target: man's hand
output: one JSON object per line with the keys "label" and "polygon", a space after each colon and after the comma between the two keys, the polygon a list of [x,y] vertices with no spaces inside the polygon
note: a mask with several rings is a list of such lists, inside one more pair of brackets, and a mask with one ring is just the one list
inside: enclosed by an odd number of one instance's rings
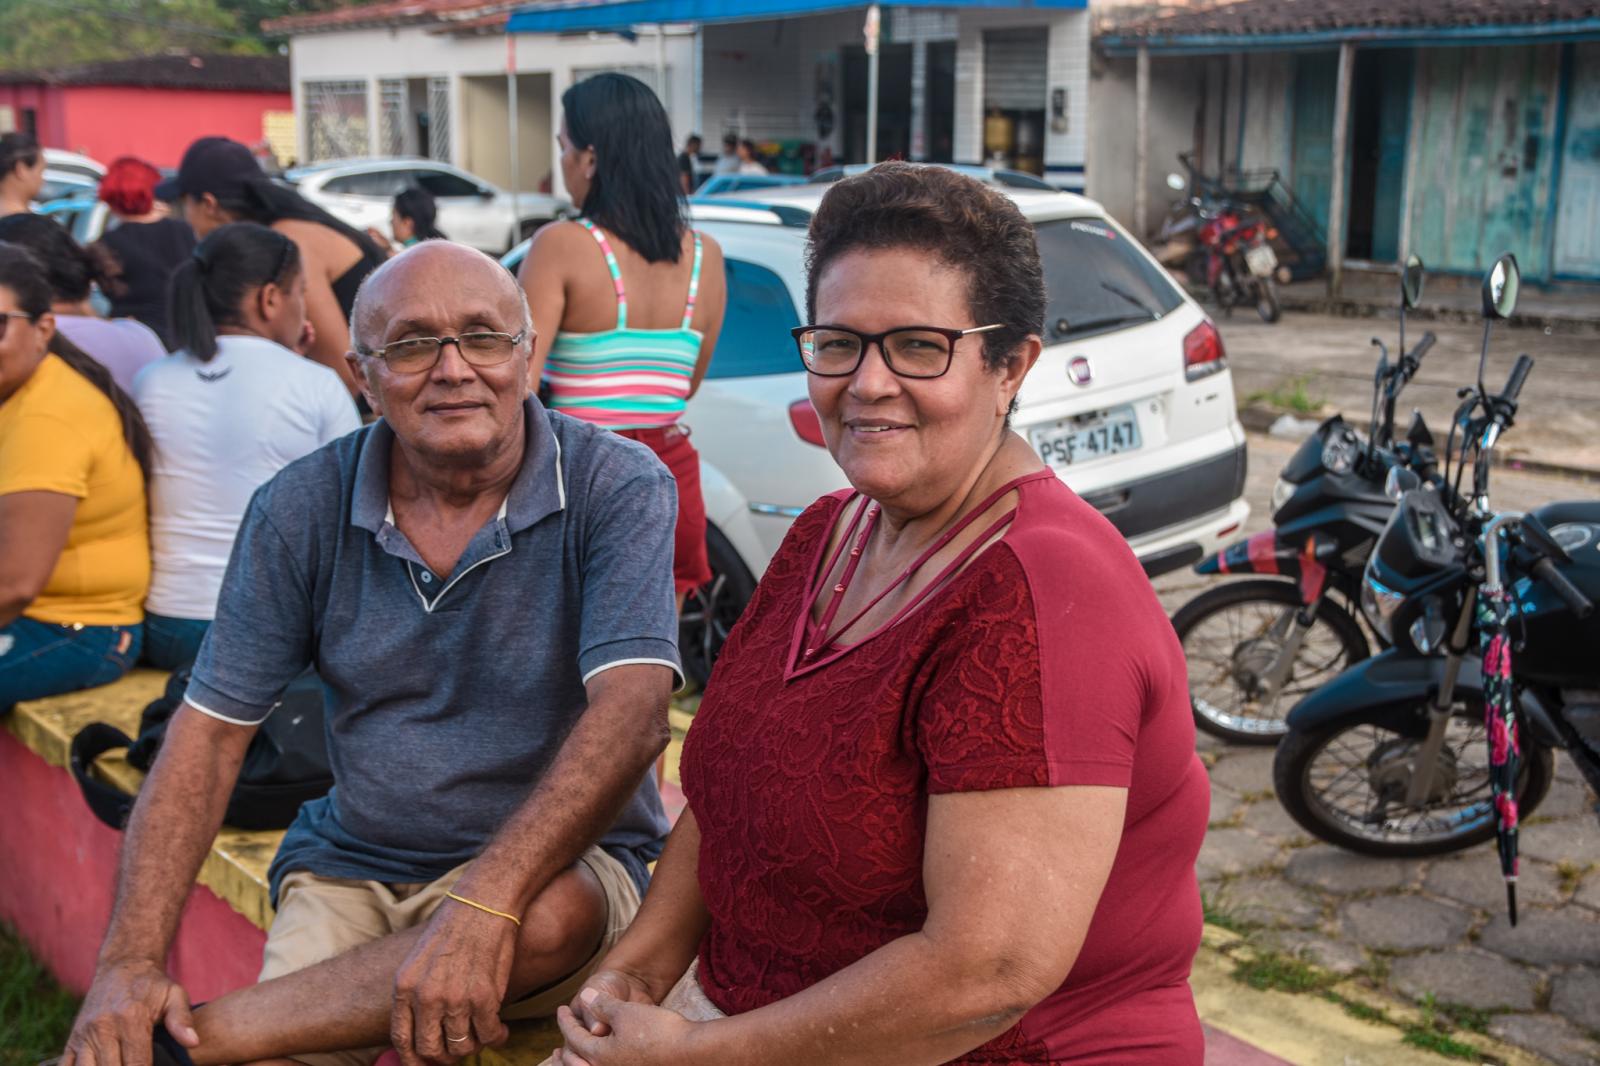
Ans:
{"label": "man's hand", "polygon": [[154,961],[142,960],[100,966],[76,1018],[60,1066],[149,1066],[152,1059],[152,1032],[159,1021],[179,1043],[190,1049],[199,1045],[186,992]]}
{"label": "man's hand", "polygon": [[504,1042],[510,1034],[498,1016],[508,989],[518,930],[512,922],[447,899],[437,910],[396,976],[393,1012],[391,1016],[391,1042],[405,1066],[420,1066],[456,1059]]}

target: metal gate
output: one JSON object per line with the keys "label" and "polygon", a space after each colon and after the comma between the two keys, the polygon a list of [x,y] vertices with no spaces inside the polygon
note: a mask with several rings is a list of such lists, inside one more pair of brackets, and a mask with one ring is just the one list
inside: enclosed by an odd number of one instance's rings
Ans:
{"label": "metal gate", "polygon": [[309,161],[365,156],[369,152],[366,83],[359,81],[321,81],[304,83],[304,93]]}
{"label": "metal gate", "polygon": [[407,155],[406,123],[408,94],[408,85],[406,80],[380,80],[379,154],[394,157]]}
{"label": "metal gate", "polygon": [[438,160],[454,162],[451,150],[451,104],[450,81],[449,77],[432,77],[428,81],[429,137],[429,158]]}

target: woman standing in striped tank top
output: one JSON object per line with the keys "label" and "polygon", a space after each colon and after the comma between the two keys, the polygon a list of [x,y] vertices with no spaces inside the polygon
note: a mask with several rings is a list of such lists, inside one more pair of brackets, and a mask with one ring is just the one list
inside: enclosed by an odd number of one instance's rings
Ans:
{"label": "woman standing in striped tank top", "polygon": [[549,386],[548,407],[605,427],[650,446],[677,478],[679,505],[675,542],[674,575],[680,610],[685,594],[710,580],[697,453],[680,418],[705,373],[722,324],[727,289],[721,251],[715,241],[688,228],[669,121],[655,93],[634,77],[607,73],[588,78],[564,92],[559,161],[569,195],[583,213],[579,221],[546,226],[536,237],[519,275],[539,331],[532,372]]}

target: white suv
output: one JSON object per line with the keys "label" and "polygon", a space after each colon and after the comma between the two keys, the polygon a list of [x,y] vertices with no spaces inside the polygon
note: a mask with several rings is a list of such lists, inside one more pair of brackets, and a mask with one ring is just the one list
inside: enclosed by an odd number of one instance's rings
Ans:
{"label": "white suv", "polygon": [[372,228],[389,236],[393,199],[407,187],[418,187],[434,195],[438,207],[437,227],[450,239],[498,256],[539,226],[561,216],[566,202],[543,193],[520,193],[516,197],[467,172],[443,163],[422,159],[380,158],[332,161],[295,168],[282,175],[284,180],[296,186],[304,197],[360,231]]}
{"label": "white suv", "polygon": [[[1220,339],[1208,318],[1158,264],[1092,201],[1063,192],[1003,188],[1036,226],[1049,294],[1044,353],[1022,387],[1014,426],[1077,493],[1106,515],[1128,540],[1151,576],[1193,563],[1233,538],[1250,513],[1243,494],[1247,454]],[[700,452],[713,582],[686,606],[682,652],[690,672],[701,678],[796,515],[820,496],[847,484],[825,447],[790,330],[801,323],[805,289],[803,259],[806,224],[828,188],[820,183],[696,200],[691,204],[695,225],[721,242],[727,264],[728,311],[710,369],[685,418]],[[503,259],[514,270],[524,249],[520,247]]]}

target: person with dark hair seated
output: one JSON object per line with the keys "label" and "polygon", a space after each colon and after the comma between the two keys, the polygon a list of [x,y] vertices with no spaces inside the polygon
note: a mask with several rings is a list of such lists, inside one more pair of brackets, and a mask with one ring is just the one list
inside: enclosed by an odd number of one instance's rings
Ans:
{"label": "person with dark hair seated", "polygon": [[537,323],[548,324],[537,340],[533,371],[549,385],[549,406],[648,445],[675,476],[679,490],[673,569],[678,600],[710,580],[698,455],[680,418],[704,377],[720,332],[727,298],[721,246],[686,225],[686,199],[679,183],[668,118],[655,92],[631,76],[609,73],[586,78],[563,93],[560,164],[568,192],[583,215],[578,221],[548,225],[536,235],[519,276]]}
{"label": "person with dark hair seated", "polygon": [[19,702],[117,681],[137,660],[142,642],[142,606],[148,586],[150,569],[145,487],[151,441],[136,407],[104,367],[56,333],[51,288],[42,265],[24,248],[0,242],[0,712]]}
{"label": "person with dark hair seated", "polygon": [[118,223],[90,248],[101,256],[105,277],[101,285],[110,301],[110,316],[135,318],[155,331],[168,351],[175,347],[168,324],[167,287],[174,268],[194,251],[196,240],[193,229],[181,219],[172,218],[153,193],[162,176],[155,166],[128,155],[114,161],[101,181],[98,194]]}
{"label": "person with dark hair seated", "polygon": [[198,139],[185,152],[176,177],[158,185],[157,196],[170,201],[181,201],[184,216],[201,240],[215,229],[230,222],[253,221],[272,228],[291,238],[298,247],[306,282],[307,316],[313,328],[307,355],[337,372],[353,396],[359,396],[359,387],[345,360],[351,311],[360,282],[387,257],[369,237],[304,199],[297,191],[268,177],[245,144],[215,136]]}
{"label": "person with dark hair seated", "polygon": [[131,391],[133,379],[143,367],[167,354],[159,336],[148,326],[132,318],[105,319],[98,316],[91,301],[93,284],[104,280],[102,260],[78,244],[62,226],[44,215],[17,214],[0,218],[0,239],[29,249],[42,264],[53,293],[52,308],[58,332],[106,367],[120,388]]}
{"label": "person with dark hair seated", "polygon": [[1005,194],[943,167],[885,164],[832,186],[812,219],[807,269],[808,323],[792,331],[829,450],[853,488],[824,496],[796,520],[718,661],[682,755],[687,801],[635,922],[561,1018],[564,1066],[795,1064],[1200,1066],[1204,1044],[1188,977],[1203,925],[1195,865],[1208,818],[1208,776],[1196,755],[1183,652],[1129,545],[1100,513],[1077,497],[1008,424],[1017,395],[1042,350],[1046,294],[1034,228]]}
{"label": "person with dark hair seated", "polygon": [[37,198],[43,186],[45,164],[43,153],[34,137],[26,132],[17,131],[0,135],[0,216],[31,212],[33,200]]}
{"label": "person with dark hair seated", "polygon": [[171,277],[171,323],[180,350],[141,371],[132,391],[155,442],[150,513],[153,573],[146,608],[144,660],[169,671],[192,662],[213,617],[227,562],[247,506],[256,489],[291,462],[360,427],[355,405],[335,373],[293,350],[305,340],[305,276],[296,244],[283,234],[254,223],[233,223],[212,231]]}

